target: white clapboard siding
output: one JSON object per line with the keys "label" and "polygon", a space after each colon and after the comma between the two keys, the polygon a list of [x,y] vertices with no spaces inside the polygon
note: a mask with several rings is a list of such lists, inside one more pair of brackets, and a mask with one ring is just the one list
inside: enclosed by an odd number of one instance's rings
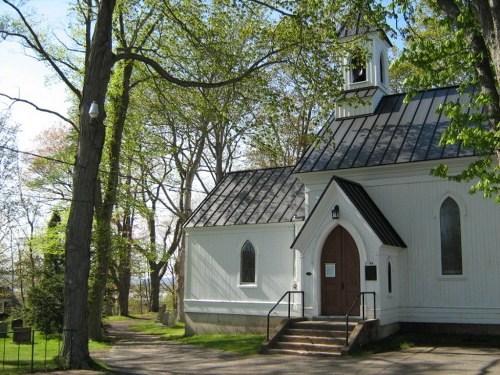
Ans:
{"label": "white clapboard siding", "polygon": [[[185,297],[187,306],[193,306],[192,311],[197,310],[203,306],[212,312],[229,313],[259,313],[265,315],[269,310],[286,291],[291,289],[293,281],[294,259],[294,251],[290,249],[290,244],[293,240],[296,230],[292,224],[286,225],[243,225],[232,228],[226,227],[221,227],[194,229],[189,230],[187,261],[189,265],[186,277],[186,290]],[[256,252],[256,283],[252,285],[241,285],[239,277],[240,271],[240,256],[241,248],[246,240],[251,240]]]}
{"label": "white clapboard siding", "polygon": [[[406,272],[400,275],[400,281],[404,291],[401,296],[401,304],[407,318],[416,321],[423,320],[428,321],[439,320],[449,312],[452,318],[460,322],[461,310],[467,317],[466,321],[471,321],[470,308],[497,308],[496,313],[500,313],[500,296],[497,292],[500,281],[500,275],[497,271],[500,264],[500,241],[498,231],[500,208],[490,200],[484,199],[479,195],[469,195],[467,184],[460,184],[443,180],[430,180],[428,178],[421,182],[400,182],[394,181],[365,187],[369,193],[405,241],[408,247],[400,267],[406,268]],[[463,276],[441,276],[439,206],[447,195],[455,199],[461,208]]]}

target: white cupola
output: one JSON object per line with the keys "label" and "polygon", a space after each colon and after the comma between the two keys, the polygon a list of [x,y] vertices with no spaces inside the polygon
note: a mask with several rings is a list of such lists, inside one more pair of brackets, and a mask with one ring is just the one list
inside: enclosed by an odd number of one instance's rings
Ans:
{"label": "white cupola", "polygon": [[[383,96],[389,93],[389,87],[388,50],[393,46],[383,31],[367,31],[365,42],[359,46],[359,53],[354,53],[344,58],[343,63],[343,69],[344,85],[343,90],[345,94],[344,99],[337,103],[335,117],[338,118],[366,115],[374,113],[378,104]],[[340,41],[348,41],[351,39],[360,37],[360,33],[347,29],[340,34]]]}

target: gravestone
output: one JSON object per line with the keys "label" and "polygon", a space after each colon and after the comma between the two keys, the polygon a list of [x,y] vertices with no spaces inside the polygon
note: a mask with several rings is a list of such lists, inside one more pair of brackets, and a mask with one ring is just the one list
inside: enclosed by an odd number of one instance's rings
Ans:
{"label": "gravestone", "polygon": [[161,322],[164,325],[168,326],[168,322],[170,313],[169,311],[165,311],[162,317]]}
{"label": "gravestone", "polygon": [[31,333],[31,327],[15,327],[13,331],[13,342],[17,344],[27,344],[31,343],[32,334]]}
{"label": "gravestone", "polygon": [[8,329],[8,324],[5,322],[0,322],[0,338],[4,338],[7,337]]}
{"label": "gravestone", "polygon": [[13,319],[11,323],[11,329],[14,330],[15,328],[19,328],[23,326],[23,320],[21,319]]}
{"label": "gravestone", "polygon": [[173,327],[175,326],[176,316],[175,311],[166,311],[163,316],[163,318],[161,322],[164,325],[169,327]]}
{"label": "gravestone", "polygon": [[176,312],[174,311],[170,311],[169,313],[167,325],[169,327],[174,327],[176,322]]}
{"label": "gravestone", "polygon": [[160,306],[157,318],[157,322],[163,322],[163,317],[165,313],[166,309],[166,305],[164,304]]}

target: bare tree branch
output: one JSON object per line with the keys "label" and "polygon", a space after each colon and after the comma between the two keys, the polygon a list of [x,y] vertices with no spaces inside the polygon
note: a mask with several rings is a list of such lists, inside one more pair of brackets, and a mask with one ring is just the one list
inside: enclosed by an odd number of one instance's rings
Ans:
{"label": "bare tree branch", "polygon": [[79,132],[78,126],[72,121],[68,118],[55,111],[43,108],[40,107],[30,101],[25,99],[15,98],[5,94],[1,93],[0,92],[0,96],[4,97],[16,103],[18,102],[27,104],[33,107],[38,111],[48,113],[56,116],[68,123],[78,132]]}

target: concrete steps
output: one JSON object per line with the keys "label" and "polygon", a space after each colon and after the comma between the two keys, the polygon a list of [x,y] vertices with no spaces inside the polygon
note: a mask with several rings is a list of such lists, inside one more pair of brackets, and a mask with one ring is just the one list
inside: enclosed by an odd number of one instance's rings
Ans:
{"label": "concrete steps", "polygon": [[[324,320],[317,320],[294,322],[289,325],[279,336],[279,337],[267,351],[267,353],[272,354],[303,355],[332,356],[340,356],[341,350],[345,343],[345,320],[338,318],[334,319],[330,318],[328,321]],[[349,322],[349,332],[351,332],[357,324],[357,322]]]}

